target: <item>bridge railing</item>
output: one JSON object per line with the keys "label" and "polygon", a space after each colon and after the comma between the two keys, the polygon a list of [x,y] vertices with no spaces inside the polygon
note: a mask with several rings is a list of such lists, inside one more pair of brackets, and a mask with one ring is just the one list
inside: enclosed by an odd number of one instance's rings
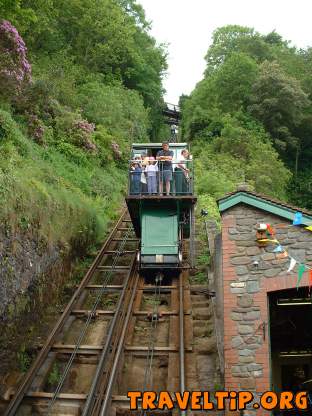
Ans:
{"label": "bridge railing", "polygon": [[142,159],[139,158],[129,161],[128,192],[129,195],[159,196],[184,196],[193,195],[194,191],[194,177],[193,160],[173,161],[172,162],[151,160],[148,158]]}
{"label": "bridge railing", "polygon": [[180,107],[177,105],[169,103],[165,103],[165,109],[166,109],[170,111],[176,112],[180,112]]}

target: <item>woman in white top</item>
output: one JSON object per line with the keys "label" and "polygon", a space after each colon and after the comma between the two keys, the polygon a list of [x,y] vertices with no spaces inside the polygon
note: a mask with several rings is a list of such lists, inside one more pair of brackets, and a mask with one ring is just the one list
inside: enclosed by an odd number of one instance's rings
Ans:
{"label": "woman in white top", "polygon": [[147,182],[148,192],[150,195],[153,194],[157,194],[157,181],[158,163],[154,157],[149,157],[149,162],[146,167],[145,171],[147,175]]}
{"label": "woman in white top", "polygon": [[177,166],[182,170],[186,178],[190,177],[189,176],[189,168],[188,170],[187,165],[186,161],[187,161],[189,157],[189,153],[187,149],[183,149],[180,156],[180,160]]}

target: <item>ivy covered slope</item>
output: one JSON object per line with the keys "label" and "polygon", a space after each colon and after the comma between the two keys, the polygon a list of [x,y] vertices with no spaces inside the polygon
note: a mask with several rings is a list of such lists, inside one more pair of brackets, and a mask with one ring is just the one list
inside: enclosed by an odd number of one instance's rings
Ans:
{"label": "ivy covered slope", "polygon": [[197,182],[203,205],[210,206],[217,216],[215,200],[226,192],[233,191],[239,182],[248,182],[255,190],[293,203],[306,208],[312,208],[312,107],[311,103],[312,91],[312,49],[299,50],[291,45],[275,32],[263,36],[251,28],[233,25],[220,28],[214,32],[212,44],[206,55],[207,66],[204,76],[189,97],[181,97],[182,114],[183,118],[182,129],[184,139],[192,141],[194,153],[198,156]]}
{"label": "ivy covered slope", "polygon": [[126,182],[126,168],[131,143],[147,140],[161,131],[162,77],[166,67],[165,49],[149,35],[149,26],[145,19],[143,9],[133,0],[72,0],[0,2],[0,75],[0,205],[2,252],[0,256],[0,275],[8,277],[8,271],[15,268],[13,243],[16,236],[27,235],[41,252],[53,246],[69,249],[86,245],[101,238],[109,220],[115,216],[121,204]]}

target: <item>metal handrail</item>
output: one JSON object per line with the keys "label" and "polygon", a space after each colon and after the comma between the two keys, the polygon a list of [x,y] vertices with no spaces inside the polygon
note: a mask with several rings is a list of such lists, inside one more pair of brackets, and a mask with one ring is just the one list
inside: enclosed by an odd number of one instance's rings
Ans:
{"label": "metal handrail", "polygon": [[[166,182],[170,182],[170,190],[169,195],[174,196],[193,195],[194,191],[194,164],[192,159],[179,161],[179,160],[170,161],[170,167],[165,165],[169,161],[152,160],[132,159],[129,161],[128,180],[128,195],[161,196],[164,192],[166,195]],[[154,162],[156,168],[151,176],[146,168],[149,165],[148,162]],[[184,170],[180,165],[184,165],[188,171]]]}

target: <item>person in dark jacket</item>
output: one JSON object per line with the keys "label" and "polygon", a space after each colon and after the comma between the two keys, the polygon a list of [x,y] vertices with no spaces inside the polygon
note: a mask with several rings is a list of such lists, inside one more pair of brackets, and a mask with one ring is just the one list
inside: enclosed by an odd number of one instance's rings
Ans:
{"label": "person in dark jacket", "polygon": [[139,160],[132,164],[130,173],[131,177],[131,194],[140,194],[141,192],[141,180],[142,168],[140,164]]}

